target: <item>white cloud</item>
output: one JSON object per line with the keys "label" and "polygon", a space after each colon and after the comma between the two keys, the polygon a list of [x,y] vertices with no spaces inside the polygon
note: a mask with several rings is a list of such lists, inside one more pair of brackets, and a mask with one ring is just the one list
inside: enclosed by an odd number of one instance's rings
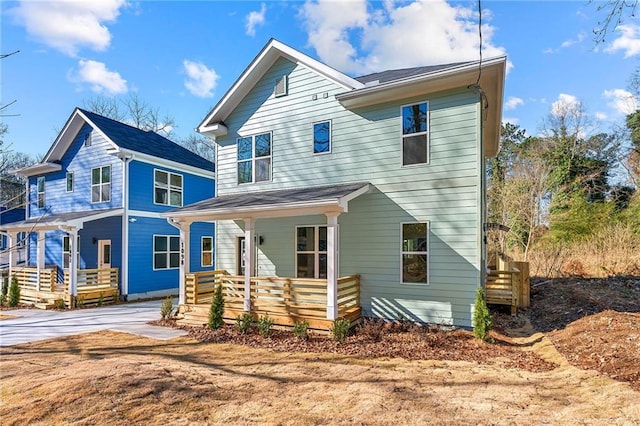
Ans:
{"label": "white cloud", "polygon": [[191,61],[184,59],[183,64],[184,70],[187,76],[184,85],[190,93],[196,96],[205,98],[213,96],[215,87],[216,87],[219,76],[214,69],[207,68],[203,63]]}
{"label": "white cloud", "polygon": [[627,58],[640,54],[640,28],[635,25],[619,25],[616,29],[616,31],[622,33],[610,45],[605,48],[605,52],[612,53],[619,51],[624,51],[624,57]]}
{"label": "white cloud", "polygon": [[547,48],[543,50],[543,53],[547,54],[551,54],[560,52],[560,50],[565,49],[577,44],[581,43],[585,38],[585,33],[578,33],[575,39],[569,39],[562,42],[558,48]]}
{"label": "white cloud", "polygon": [[556,116],[568,115],[566,114],[573,111],[577,111],[582,108],[582,104],[580,100],[576,97],[572,95],[566,94],[561,93],[558,97],[558,99],[552,103],[551,108],[551,113]]}
{"label": "white cloud", "polygon": [[261,5],[260,11],[253,11],[248,14],[246,18],[246,34],[253,37],[255,34],[256,27],[263,25],[265,23],[266,5],[267,4],[263,3]]}
{"label": "white cloud", "polygon": [[125,0],[77,1],[34,1],[22,0],[11,12],[25,28],[29,35],[43,43],[58,50],[67,55],[75,57],[81,47],[85,47],[97,51],[103,51],[108,48],[111,42],[111,35],[108,28],[103,24],[114,22],[118,16],[121,8],[126,5]]}
{"label": "white cloud", "polygon": [[631,93],[623,89],[615,89],[611,90],[605,90],[603,93],[603,97],[609,101],[607,105],[615,110],[617,113],[627,115],[638,110],[639,106],[638,99]]}
{"label": "white cloud", "polygon": [[91,60],[80,60],[78,63],[78,71],[71,76],[69,80],[79,83],[87,83],[91,86],[91,90],[97,93],[111,95],[123,94],[128,92],[127,83],[118,72],[108,70],[104,63]]}
{"label": "white cloud", "polygon": [[[444,0],[416,0],[410,3],[396,3],[390,0],[383,3],[360,0],[340,2],[307,0],[301,8],[299,15],[308,34],[308,41],[324,62],[344,72],[364,73],[396,68],[474,60],[479,58],[478,16],[474,7],[452,6]],[[494,28],[487,23],[491,18],[489,11],[483,10],[483,54],[484,58],[505,54],[505,49],[492,44]]]}
{"label": "white cloud", "polygon": [[504,108],[506,110],[511,110],[516,108],[519,106],[523,105],[524,103],[523,99],[516,97],[510,96],[505,103]]}
{"label": "white cloud", "polygon": [[604,121],[608,119],[608,115],[606,113],[600,112],[596,112],[595,114],[595,118],[600,121]]}

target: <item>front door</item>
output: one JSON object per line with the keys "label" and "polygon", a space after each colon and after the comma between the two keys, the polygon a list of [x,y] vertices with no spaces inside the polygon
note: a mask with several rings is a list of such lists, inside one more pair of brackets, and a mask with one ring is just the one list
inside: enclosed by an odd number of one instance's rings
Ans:
{"label": "front door", "polygon": [[98,240],[98,269],[107,269],[111,268],[111,240]]}

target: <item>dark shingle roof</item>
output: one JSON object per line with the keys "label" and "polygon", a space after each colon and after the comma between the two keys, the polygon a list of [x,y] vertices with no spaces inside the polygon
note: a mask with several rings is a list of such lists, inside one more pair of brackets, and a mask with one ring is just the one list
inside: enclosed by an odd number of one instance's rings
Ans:
{"label": "dark shingle roof", "polygon": [[209,171],[215,171],[214,163],[201,157],[176,143],[154,132],[142,130],[83,109],[78,109],[89,119],[113,142],[122,148],[148,155],[181,163]]}
{"label": "dark shingle roof", "polygon": [[459,62],[447,64],[437,65],[408,68],[384,71],[354,78],[364,84],[365,84],[377,81],[380,83],[385,83],[393,81],[400,80],[414,76],[432,73],[441,70],[458,66],[469,63],[470,62]]}

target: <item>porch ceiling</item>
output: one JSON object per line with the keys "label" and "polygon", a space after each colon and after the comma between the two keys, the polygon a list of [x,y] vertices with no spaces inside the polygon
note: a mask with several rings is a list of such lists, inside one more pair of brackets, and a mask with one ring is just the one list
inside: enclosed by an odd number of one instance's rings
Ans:
{"label": "porch ceiling", "polygon": [[56,230],[60,229],[64,230],[81,229],[84,223],[108,217],[122,215],[125,210],[121,208],[116,209],[110,209],[94,210],[45,215],[35,218],[31,218],[26,220],[0,225],[0,231],[7,232],[24,232],[39,231]]}
{"label": "porch ceiling", "polygon": [[281,190],[224,195],[212,198],[162,214],[165,217],[178,222],[208,221],[233,219],[282,217],[347,212],[349,201],[369,191],[371,186],[368,182],[355,183],[327,186],[320,186]]}

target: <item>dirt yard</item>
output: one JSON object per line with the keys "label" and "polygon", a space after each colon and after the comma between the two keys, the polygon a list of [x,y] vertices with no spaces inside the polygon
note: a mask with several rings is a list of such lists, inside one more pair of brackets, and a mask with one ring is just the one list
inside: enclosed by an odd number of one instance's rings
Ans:
{"label": "dirt yard", "polygon": [[410,329],[399,327],[387,330],[379,343],[362,334],[351,337],[341,345],[316,337],[304,343],[280,332],[267,339],[257,335],[239,336],[229,328],[212,334],[198,329],[189,337],[160,342],[126,334],[103,332],[5,348],[0,353],[0,424],[163,424],[416,424],[640,424],[640,314],[640,279],[616,280],[572,279],[533,283],[532,307],[516,317],[495,312],[494,345],[476,341],[466,331],[446,332],[430,328]]}

